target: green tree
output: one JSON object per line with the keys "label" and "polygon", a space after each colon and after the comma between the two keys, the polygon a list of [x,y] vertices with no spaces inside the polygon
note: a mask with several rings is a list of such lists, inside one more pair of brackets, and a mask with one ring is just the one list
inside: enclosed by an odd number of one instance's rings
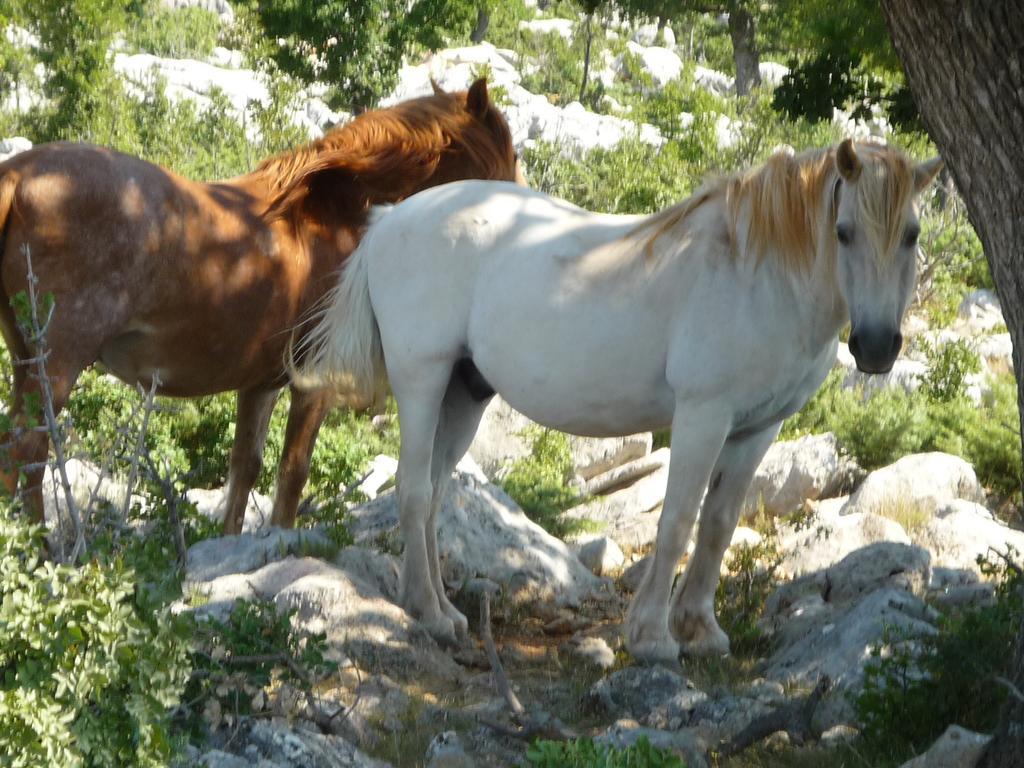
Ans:
{"label": "green tree", "polygon": [[44,93],[53,103],[53,109],[49,116],[47,133],[49,138],[66,138],[73,126],[89,125],[98,112],[102,110],[107,95],[116,83],[110,59],[110,47],[115,35],[127,27],[127,10],[130,0],[77,0],[71,4],[64,0],[35,0],[27,4],[25,13],[30,27],[39,37],[39,58],[48,67],[49,76],[44,84]]}
{"label": "green tree", "polygon": [[418,46],[432,50],[442,46],[450,33],[465,37],[476,19],[477,3],[463,0],[329,0],[314,3],[303,0],[247,0],[248,7],[254,10],[266,35],[280,42],[271,55],[283,70],[306,82],[320,80],[333,86],[328,99],[332,107],[360,111],[370,106],[395,83],[403,54]]}

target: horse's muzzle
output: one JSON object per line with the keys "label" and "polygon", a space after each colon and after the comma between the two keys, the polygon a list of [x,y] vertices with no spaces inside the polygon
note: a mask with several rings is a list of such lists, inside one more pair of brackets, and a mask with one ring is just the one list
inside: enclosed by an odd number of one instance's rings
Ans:
{"label": "horse's muzzle", "polygon": [[902,347],[903,339],[902,335],[898,330],[884,329],[863,328],[853,330],[848,341],[850,351],[855,359],[859,371],[870,374],[881,374],[888,373],[892,368]]}

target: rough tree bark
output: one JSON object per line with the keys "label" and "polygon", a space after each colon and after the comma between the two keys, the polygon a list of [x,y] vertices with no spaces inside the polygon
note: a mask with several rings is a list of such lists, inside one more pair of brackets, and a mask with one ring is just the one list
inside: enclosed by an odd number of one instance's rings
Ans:
{"label": "rough tree bark", "polygon": [[[880,0],[887,23],[926,128],[942,154],[965,201],[970,218],[985,248],[1013,344],[1014,369],[1018,384],[1018,405],[1024,404],[1024,149],[1024,0]],[[998,730],[981,764],[987,768],[1024,768],[1024,700],[1010,695]],[[1022,626],[1012,683],[1024,690],[1024,630]]]}
{"label": "rough tree bark", "polygon": [[746,96],[752,88],[761,84],[759,69],[759,53],[756,42],[756,27],[753,15],[745,8],[740,6],[730,10],[728,26],[733,47],[733,53],[736,72],[735,84],[737,96]]}
{"label": "rough tree bark", "polygon": [[593,12],[589,12],[585,18],[585,49],[583,65],[583,70],[579,93],[578,101],[583,102],[585,95],[588,82],[591,59],[591,52],[593,36]]}
{"label": "rough tree bark", "polygon": [[474,29],[471,35],[471,41],[475,44],[481,43],[484,39],[489,26],[490,18],[490,8],[482,5],[477,8],[477,17]]}

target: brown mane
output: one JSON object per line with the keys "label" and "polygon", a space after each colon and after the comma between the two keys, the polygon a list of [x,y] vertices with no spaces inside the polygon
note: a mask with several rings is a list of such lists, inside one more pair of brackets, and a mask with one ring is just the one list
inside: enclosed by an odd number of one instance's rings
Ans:
{"label": "brown mane", "polygon": [[[833,242],[827,235],[836,222],[833,201],[825,191],[838,177],[835,162],[836,147],[798,153],[776,152],[762,166],[710,181],[689,198],[646,219],[632,233],[650,232],[644,243],[645,252],[650,259],[656,240],[683,225],[691,214],[708,201],[721,200],[725,203],[729,234],[734,253],[738,251],[736,240],[741,212],[747,212],[749,219],[745,247],[759,260],[773,251],[786,267],[793,270],[807,269],[813,261],[821,241]],[[865,143],[856,146],[864,166],[857,187],[859,217],[878,241],[876,251],[882,259],[891,253],[899,237],[902,220],[899,214],[914,190],[912,166],[901,151],[885,145]]]}
{"label": "brown mane", "polygon": [[[510,164],[514,164],[514,151],[509,137],[502,146],[480,133],[489,131],[496,136],[509,136],[499,112],[487,101],[481,108],[482,114],[474,112],[471,92],[440,93],[407,101],[390,108],[368,111],[306,146],[268,158],[253,172],[269,179],[273,191],[268,200],[267,211],[271,217],[283,217],[303,204],[313,184],[328,174],[357,182],[366,204],[395,202],[425,184],[437,171],[445,152],[456,148],[469,155],[476,167],[491,169],[491,178],[505,178]],[[433,183],[441,183],[451,179],[439,178]]]}

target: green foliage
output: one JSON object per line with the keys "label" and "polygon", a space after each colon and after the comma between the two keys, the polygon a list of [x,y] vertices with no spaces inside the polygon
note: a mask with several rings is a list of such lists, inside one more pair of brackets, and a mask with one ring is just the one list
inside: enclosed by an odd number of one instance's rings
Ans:
{"label": "green foliage", "polygon": [[526,433],[533,441],[530,455],[515,461],[503,482],[504,489],[522,508],[529,518],[554,535],[563,537],[586,527],[579,521],[568,520],[563,517],[563,512],[581,501],[579,492],[568,485],[574,474],[569,442],[565,434],[552,430],[532,426]]}
{"label": "green foliage", "polygon": [[48,118],[48,135],[53,138],[70,138],[79,125],[92,124],[98,111],[104,108],[104,101],[117,83],[109,59],[109,49],[115,35],[126,27],[128,0],[77,0],[73,4],[60,0],[35,0],[26,6],[27,21],[39,38],[39,58],[50,72],[43,85],[46,96],[54,101],[55,106]]}
{"label": "green foliage", "polygon": [[923,751],[952,723],[984,733],[995,729],[1007,690],[993,681],[996,676],[1011,678],[1014,642],[1024,616],[1024,580],[1019,569],[1003,562],[978,560],[984,573],[997,582],[996,599],[992,605],[967,609],[942,616],[937,635],[912,639],[891,631],[881,645],[872,649],[872,660],[865,669],[864,686],[855,703],[865,745],[876,753],[904,757]]}
{"label": "green foliage", "polygon": [[14,768],[43,765],[112,767],[164,765],[171,752],[168,709],[177,705],[189,674],[188,655],[182,624],[166,608],[153,606],[137,587],[135,573],[117,560],[106,562],[93,561],[77,568],[40,561],[42,530],[14,517],[6,506],[0,513],[0,762]]}
{"label": "green foliage", "polygon": [[211,55],[217,43],[220,27],[220,20],[216,14],[204,8],[190,7],[177,9],[169,8],[158,2],[149,2],[144,5],[133,25],[129,29],[125,41],[138,50],[165,57],[205,59]]}
{"label": "green foliage", "polygon": [[294,612],[279,612],[273,602],[257,602],[237,601],[225,621],[212,618],[195,622],[195,649],[192,656],[195,670],[189,682],[185,697],[195,705],[203,704],[203,713],[209,725],[217,726],[223,718],[230,726],[236,716],[262,712],[267,701],[264,690],[276,683],[286,683],[301,691],[307,691],[337,671],[337,663],[327,660],[325,634],[302,635],[292,629],[291,619]]}
{"label": "green foliage", "polygon": [[715,613],[723,630],[729,636],[731,653],[739,657],[758,657],[770,652],[770,640],[757,623],[763,613],[765,602],[770,594],[777,588],[780,582],[777,571],[782,559],[782,554],[779,550],[775,529],[772,524],[763,532],[761,542],[753,546],[740,546],[729,550],[726,562],[726,571],[721,577],[715,595]]}
{"label": "green foliage", "polygon": [[969,376],[980,371],[981,367],[978,355],[972,351],[965,341],[958,339],[944,344],[933,344],[923,341],[928,368],[921,382],[921,391],[925,398],[935,403],[948,403],[966,396],[967,380]]}
{"label": "green foliage", "polygon": [[264,36],[284,43],[268,50],[282,70],[307,83],[319,80],[332,84],[328,99],[332,107],[363,108],[371,105],[394,85],[403,55],[420,46],[432,49],[443,45],[449,28],[466,32],[475,18],[475,5],[456,0],[418,0],[408,3],[403,0],[329,0],[313,3],[296,0],[248,0],[240,5],[247,8],[261,24]]}
{"label": "green foliage", "polygon": [[568,742],[559,742],[540,740],[534,742],[527,751],[526,756],[529,765],[539,768],[685,768],[685,763],[678,757],[667,751],[652,746],[645,735],[632,745],[624,749],[596,744],[590,739],[579,739]]}

